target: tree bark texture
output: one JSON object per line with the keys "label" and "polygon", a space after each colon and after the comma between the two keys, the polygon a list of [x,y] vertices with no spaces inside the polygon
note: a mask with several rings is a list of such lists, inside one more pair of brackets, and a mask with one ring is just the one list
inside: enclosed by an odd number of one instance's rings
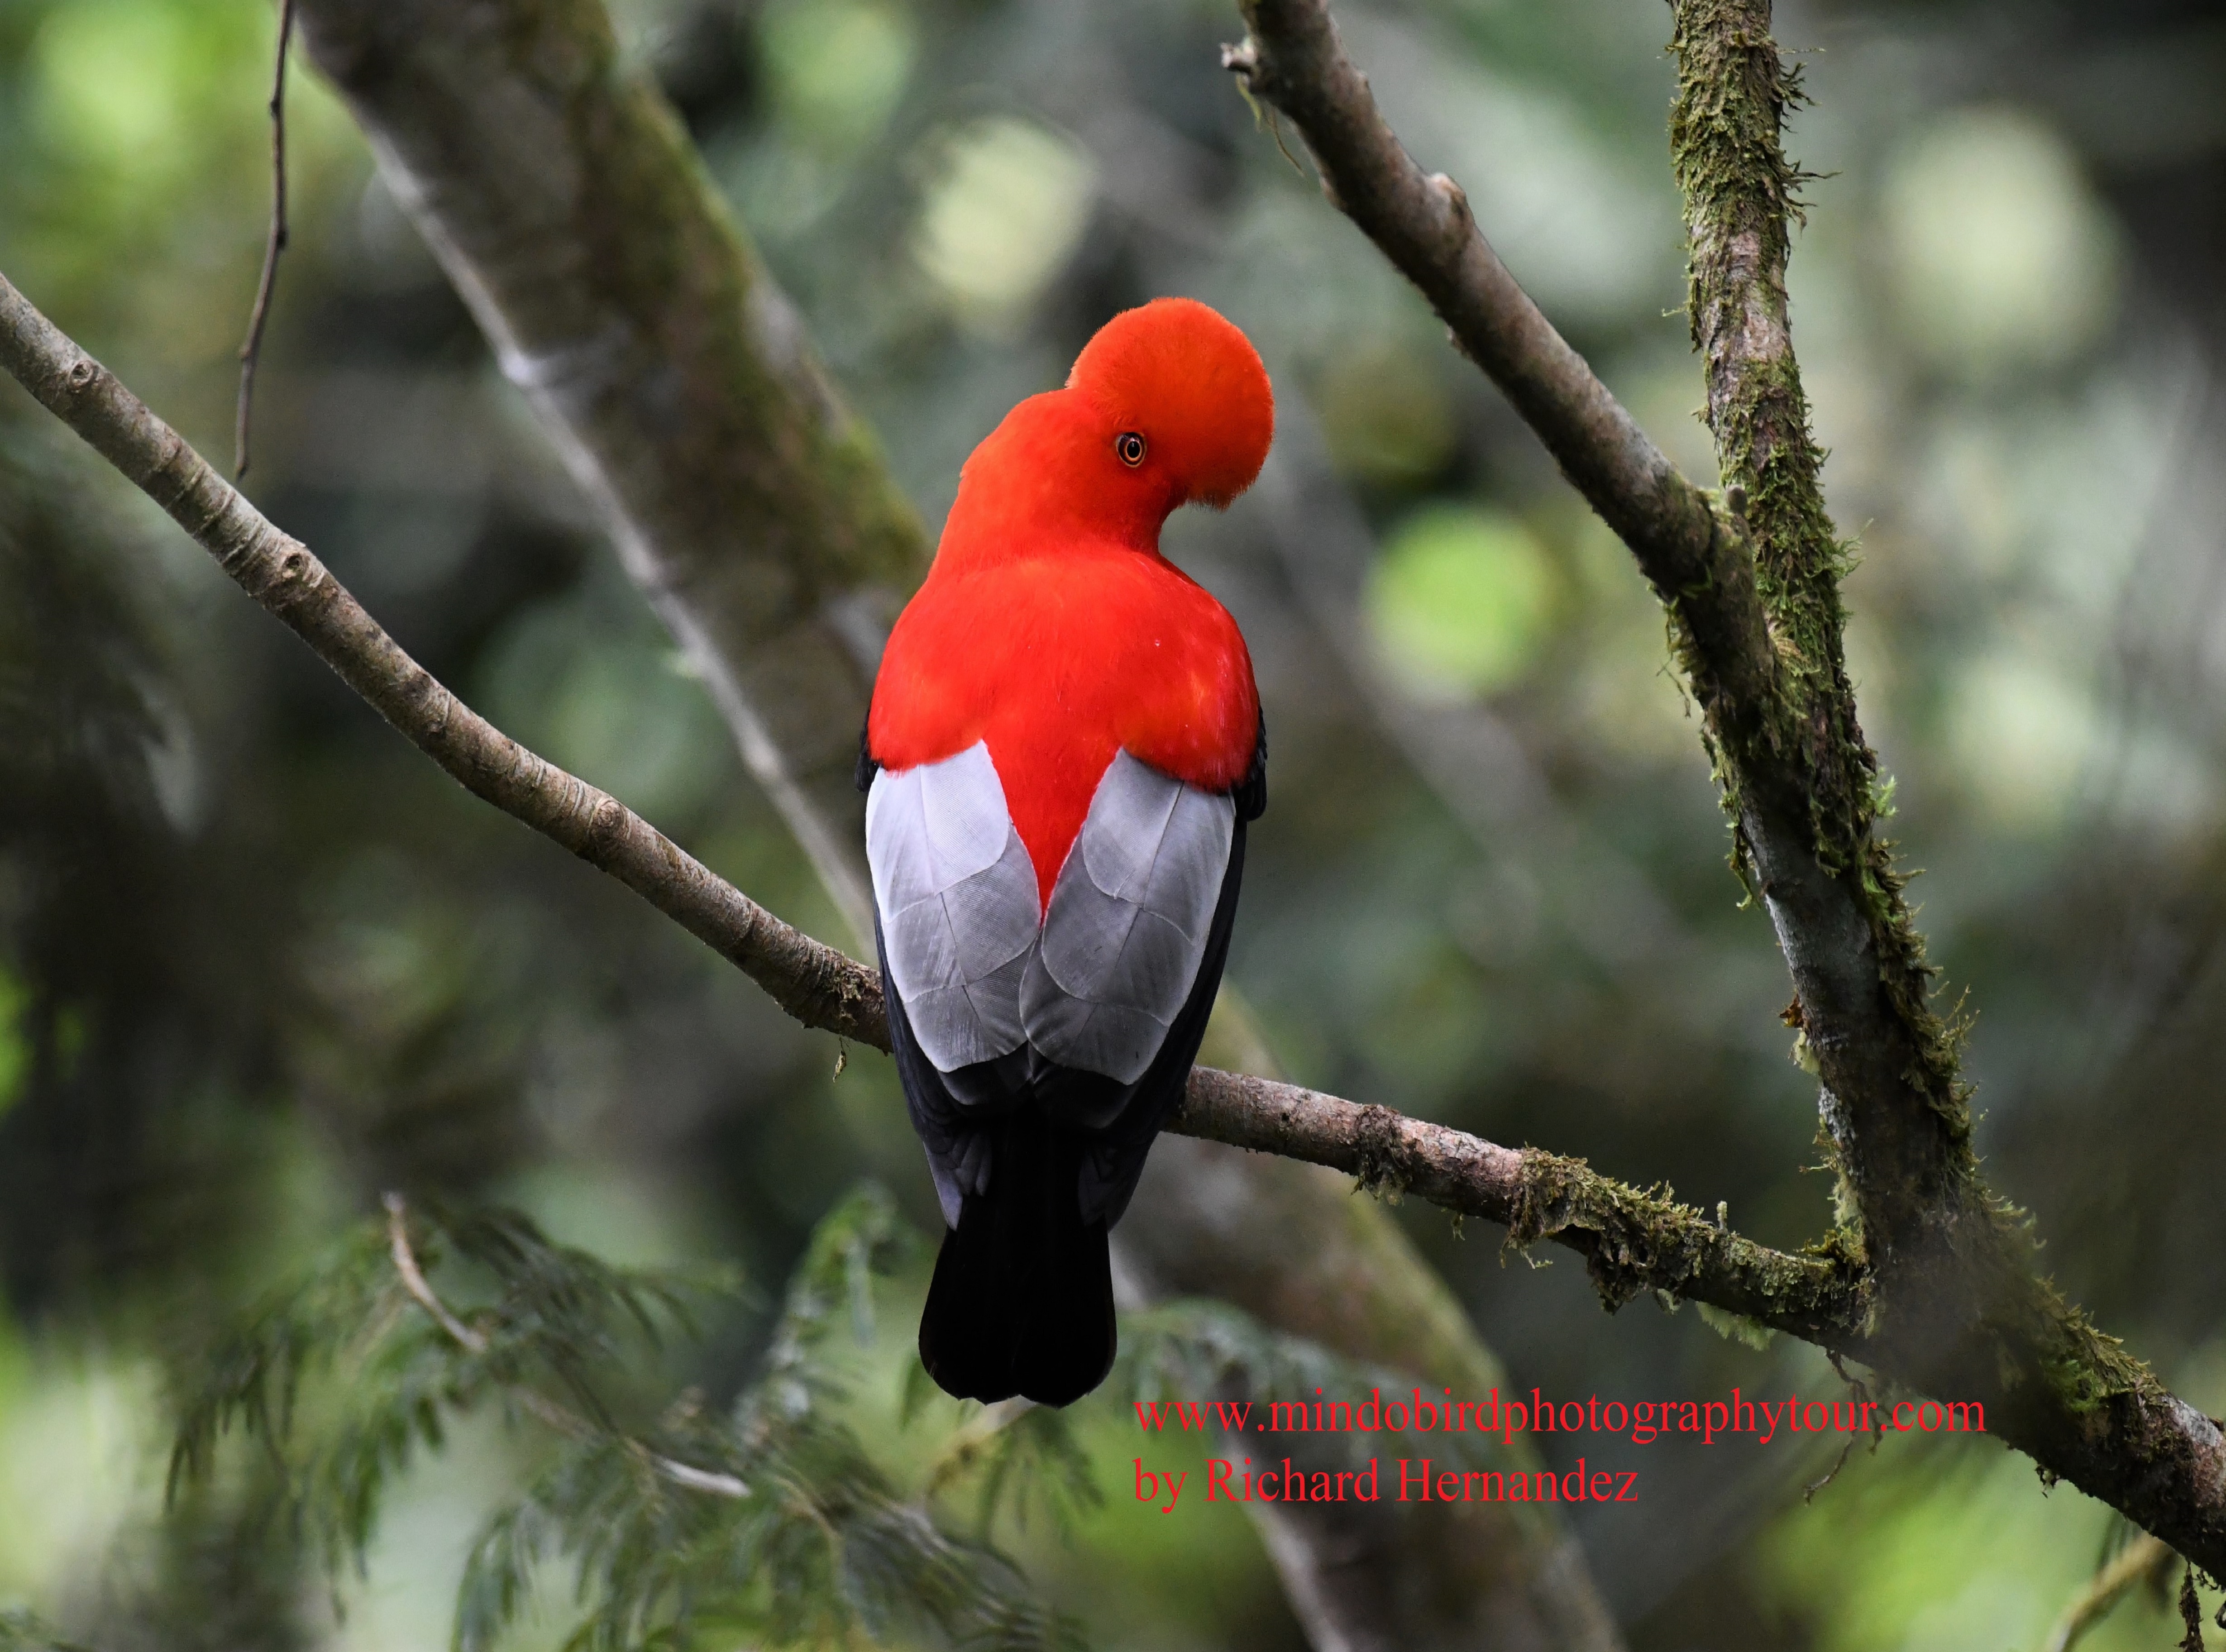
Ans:
{"label": "tree bark texture", "polygon": [[612,535],[626,568],[702,673],[754,776],[769,791],[854,931],[870,934],[870,900],[858,850],[863,811],[851,775],[881,634],[925,568],[926,544],[916,515],[887,473],[871,435],[843,408],[791,307],[719,206],[685,130],[652,85],[623,69],[601,6],[577,0],[538,3],[328,3],[300,5],[303,43],[312,62],[347,98],[400,199]]}
{"label": "tree bark texture", "polygon": [[[703,673],[743,750],[861,937],[871,935],[860,803],[849,778],[881,636],[927,562],[927,541],[862,429],[842,410],[791,304],[775,289],[715,194],[680,124],[653,86],[621,67],[601,0],[297,0],[306,48],[369,135],[384,171],[608,526],[629,570]],[[1429,1545],[1387,1523],[1364,1545],[1352,1532],[1286,1531],[1275,1555],[1296,1600],[1329,1603],[1308,1619],[1324,1647],[1493,1645],[1603,1649],[1617,1645],[1612,1628],[1559,1524],[1492,1515]],[[1155,1251],[1176,1258],[1212,1242],[1232,1279],[1272,1280],[1286,1251],[1276,1229],[1212,1232],[1205,1190],[1260,1188],[1287,1222],[1316,1234],[1320,1261],[1371,1300],[1366,1357],[1412,1369],[1425,1357],[1408,1329],[1421,1318],[1463,1325],[1441,1284],[1381,1210],[1358,1214],[1339,1180],[1202,1148],[1160,1157],[1151,1173]],[[1181,1289],[1208,1289],[1271,1321],[1306,1296],[1298,1274],[1275,1294],[1218,1284],[1193,1268]],[[1474,1584],[1502,1583],[1486,1603],[1500,1631],[1473,1633]],[[1366,1573],[1392,1587],[1340,1611]],[[1490,1354],[1467,1332],[1467,1358],[1488,1366]],[[1116,1236],[1126,1246],[1143,1229],[1141,1217]],[[1425,1609],[1458,1596],[1460,1615]]]}

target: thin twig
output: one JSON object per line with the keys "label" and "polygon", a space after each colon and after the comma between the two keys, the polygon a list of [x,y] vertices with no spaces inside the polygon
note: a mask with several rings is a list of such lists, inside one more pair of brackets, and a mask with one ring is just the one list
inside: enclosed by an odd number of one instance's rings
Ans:
{"label": "thin twig", "polygon": [[2068,1652],[2114,1609],[2126,1595],[2145,1582],[2160,1581],[2175,1556],[2170,1547],[2149,1534],[2139,1533],[2102,1567],[2058,1617],[2045,1644],[2044,1652]]}
{"label": "thin twig", "polygon": [[484,1355],[488,1346],[486,1336],[456,1318],[438,1299],[422,1272],[406,1233],[406,1202],[400,1193],[390,1191],[382,1197],[388,1217],[390,1250],[397,1272],[408,1293],[457,1344],[474,1355]]}
{"label": "thin twig", "polygon": [[281,0],[272,90],[269,105],[272,132],[273,194],[269,231],[260,277],[246,337],[239,352],[241,372],[235,420],[235,479],[244,477],[249,467],[251,424],[255,378],[264,329],[281,257],[289,241],[285,157],[284,85],[296,0]]}
{"label": "thin twig", "polygon": [[[490,1346],[486,1336],[455,1316],[432,1289],[417,1261],[407,1234],[406,1202],[400,1193],[390,1191],[382,1197],[388,1218],[390,1254],[404,1289],[454,1342],[474,1356],[483,1356]],[[749,1496],[748,1484],[732,1474],[703,1470],[658,1453],[628,1438],[624,1444],[659,1474],[678,1485],[735,1500]],[[550,1427],[574,1439],[589,1437],[600,1431],[586,1420],[528,1388],[512,1384],[509,1388],[522,1407]]]}
{"label": "thin twig", "polygon": [[1815,1496],[1828,1487],[1835,1479],[1845,1465],[1855,1443],[1855,1437],[1851,1434],[1844,1444],[1833,1465],[1822,1477],[1803,1486],[1803,1497],[1804,1507],[1812,1503]]}

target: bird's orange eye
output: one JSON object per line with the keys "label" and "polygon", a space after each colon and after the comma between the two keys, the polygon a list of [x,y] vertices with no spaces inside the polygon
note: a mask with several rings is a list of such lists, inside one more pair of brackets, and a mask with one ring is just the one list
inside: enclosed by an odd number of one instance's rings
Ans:
{"label": "bird's orange eye", "polygon": [[1120,433],[1116,441],[1116,454],[1123,464],[1132,468],[1141,465],[1146,456],[1147,446],[1144,437],[1139,433],[1133,431]]}

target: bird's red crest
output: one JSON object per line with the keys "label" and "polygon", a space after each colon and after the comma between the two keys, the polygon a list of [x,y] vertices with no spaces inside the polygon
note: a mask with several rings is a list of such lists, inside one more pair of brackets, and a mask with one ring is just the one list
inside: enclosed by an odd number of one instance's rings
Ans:
{"label": "bird's red crest", "polygon": [[1274,404],[1269,377],[1256,352],[1239,329],[1202,302],[1183,298],[1161,298],[1117,315],[1104,325],[1081,352],[1068,378],[1068,387],[1102,406],[1122,429],[1139,431],[1171,468],[1184,499],[1223,509],[1256,480],[1274,436]]}

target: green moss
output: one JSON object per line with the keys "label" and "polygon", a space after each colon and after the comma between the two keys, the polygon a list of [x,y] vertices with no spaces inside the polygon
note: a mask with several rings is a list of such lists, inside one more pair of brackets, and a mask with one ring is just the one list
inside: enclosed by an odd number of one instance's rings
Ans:
{"label": "green moss", "polygon": [[[924,573],[931,547],[918,517],[893,480],[873,432],[847,412],[800,332],[765,322],[758,285],[767,279],[754,248],[727,208],[684,128],[652,84],[624,62],[601,8],[575,4],[536,19],[534,41],[518,50],[564,83],[577,153],[596,158],[589,176],[602,186],[576,215],[590,281],[612,313],[624,316],[642,346],[689,367],[666,384],[681,410],[665,440],[666,466],[700,482],[687,496],[708,501],[679,543],[715,549],[735,542],[738,522],[750,524],[743,542],[779,566],[784,620],[816,612],[827,597],[865,585],[908,591]],[[643,234],[645,223],[672,232]]]}
{"label": "green moss", "polygon": [[1739,507],[1720,514],[1720,527],[1746,537],[1777,659],[1776,691],[1753,735],[1738,742],[1712,718],[1708,753],[1735,829],[1733,865],[1752,893],[1746,790],[1757,765],[1792,762],[1797,770],[1810,847],[1820,867],[1855,884],[1879,960],[1881,987],[1918,1054],[1910,1080],[1943,1126],[1951,1178],[1973,1179],[1968,1089],[1959,1077],[1960,1024],[1944,1024],[1930,1007],[1932,970],[1903,893],[1906,879],[1873,826],[1892,788],[1862,735],[1844,656],[1841,582],[1853,564],[1853,546],[1837,535],[1822,495],[1821,461],[1791,342],[1784,277],[1790,224],[1803,219],[1799,188],[1809,177],[1786,158],[1779,137],[1786,113],[1803,102],[1797,69],[1784,63],[1768,32],[1769,6],[1756,0],[1675,0],[1672,48],[1680,67],[1670,124],[1672,156],[1690,231],[1689,313],[1695,345],[1708,356],[1708,416],[1727,497]]}
{"label": "green moss", "polygon": [[1862,1321],[1858,1267],[1839,1250],[1797,1257],[1778,1255],[1731,1235],[1697,1209],[1676,1201],[1670,1188],[1644,1191],[1600,1176],[1582,1161],[1529,1148],[1523,1154],[1522,1187],[1506,1242],[1521,1250],[1549,1237],[1559,1237],[1585,1255],[1589,1276],[1606,1309],[1613,1312],[1647,1288],[1666,1293],[1672,1299],[1735,1295],[1739,1299],[1717,1306],[1755,1324],[1822,1319],[1850,1325]]}
{"label": "green moss", "polygon": [[2040,1376],[2062,1407],[2077,1417],[2090,1414],[2117,1396],[2162,1391],[2149,1368],[2126,1351],[2121,1339],[2102,1333],[2081,1310],[2064,1298],[2051,1282],[2035,1281],[2035,1306],[2041,1323],[2035,1341],[2043,1351],[2039,1363]]}

